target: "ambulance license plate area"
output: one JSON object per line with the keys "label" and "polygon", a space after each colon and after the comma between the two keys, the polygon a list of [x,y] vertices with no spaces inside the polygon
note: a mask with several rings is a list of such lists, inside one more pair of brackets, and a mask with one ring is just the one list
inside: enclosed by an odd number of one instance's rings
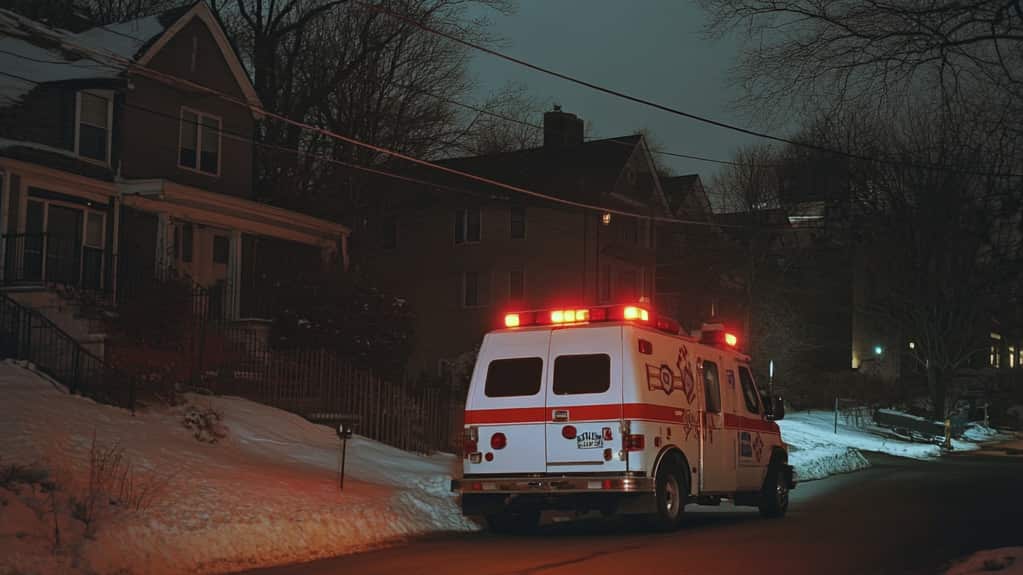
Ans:
{"label": "ambulance license plate area", "polygon": [[602,448],[604,444],[603,438],[600,432],[594,431],[585,431],[579,433],[576,438],[577,449],[595,449]]}

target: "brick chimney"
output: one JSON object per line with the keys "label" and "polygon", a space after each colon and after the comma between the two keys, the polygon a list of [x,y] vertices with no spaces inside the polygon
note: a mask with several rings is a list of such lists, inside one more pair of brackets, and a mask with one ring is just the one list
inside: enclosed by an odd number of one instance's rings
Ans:
{"label": "brick chimney", "polygon": [[559,105],[555,105],[552,111],[545,112],[543,120],[544,132],[544,148],[563,148],[577,145],[583,142],[584,121],[574,114],[563,112]]}

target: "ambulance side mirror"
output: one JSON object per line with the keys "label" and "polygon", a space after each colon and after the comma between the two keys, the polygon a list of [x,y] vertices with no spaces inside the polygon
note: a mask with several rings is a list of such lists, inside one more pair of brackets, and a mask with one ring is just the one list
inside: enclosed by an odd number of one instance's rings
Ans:
{"label": "ambulance side mirror", "polygon": [[782,395],[776,395],[772,397],[767,397],[764,403],[765,407],[765,415],[767,419],[775,421],[784,419],[785,413],[784,401]]}

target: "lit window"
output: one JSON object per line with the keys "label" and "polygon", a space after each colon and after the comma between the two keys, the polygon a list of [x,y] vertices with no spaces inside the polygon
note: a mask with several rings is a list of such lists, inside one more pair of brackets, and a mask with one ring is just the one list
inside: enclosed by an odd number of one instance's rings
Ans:
{"label": "lit window", "polygon": [[991,346],[990,351],[990,366],[994,368],[1000,368],[1000,360],[999,347],[997,344]]}
{"label": "lit window", "polygon": [[1015,368],[1017,364],[1016,363],[1016,347],[1009,345],[1008,348],[1008,368]]}
{"label": "lit window", "polygon": [[212,175],[219,175],[220,160],[221,134],[221,120],[213,116],[182,108],[180,125],[179,156],[179,165],[185,168],[198,171]]}
{"label": "lit window", "polygon": [[455,243],[457,244],[481,242],[481,209],[477,208],[460,209],[456,210],[455,219]]}
{"label": "lit window", "polygon": [[79,156],[101,162],[105,164],[109,162],[112,99],[92,92],[78,92],[78,115],[76,143],[76,152]]}

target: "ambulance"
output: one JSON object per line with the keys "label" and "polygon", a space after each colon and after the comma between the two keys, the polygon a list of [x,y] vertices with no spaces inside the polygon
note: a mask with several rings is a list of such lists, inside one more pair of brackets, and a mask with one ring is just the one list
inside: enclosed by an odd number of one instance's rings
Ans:
{"label": "ambulance", "polygon": [[782,400],[760,391],[751,373],[749,358],[737,349],[737,338],[719,325],[707,325],[695,334],[683,334],[678,323],[637,304],[524,311],[505,314],[502,327],[485,334],[472,375],[465,410],[462,478],[452,481],[452,490],[460,494],[463,515],[483,517],[492,530],[502,532],[522,531],[536,526],[543,510],[647,515],[658,528],[669,530],[679,525],[686,504],[719,505],[723,499],[740,506],[755,506],[766,517],[784,517],[795,478],[776,421],[785,416]]}

